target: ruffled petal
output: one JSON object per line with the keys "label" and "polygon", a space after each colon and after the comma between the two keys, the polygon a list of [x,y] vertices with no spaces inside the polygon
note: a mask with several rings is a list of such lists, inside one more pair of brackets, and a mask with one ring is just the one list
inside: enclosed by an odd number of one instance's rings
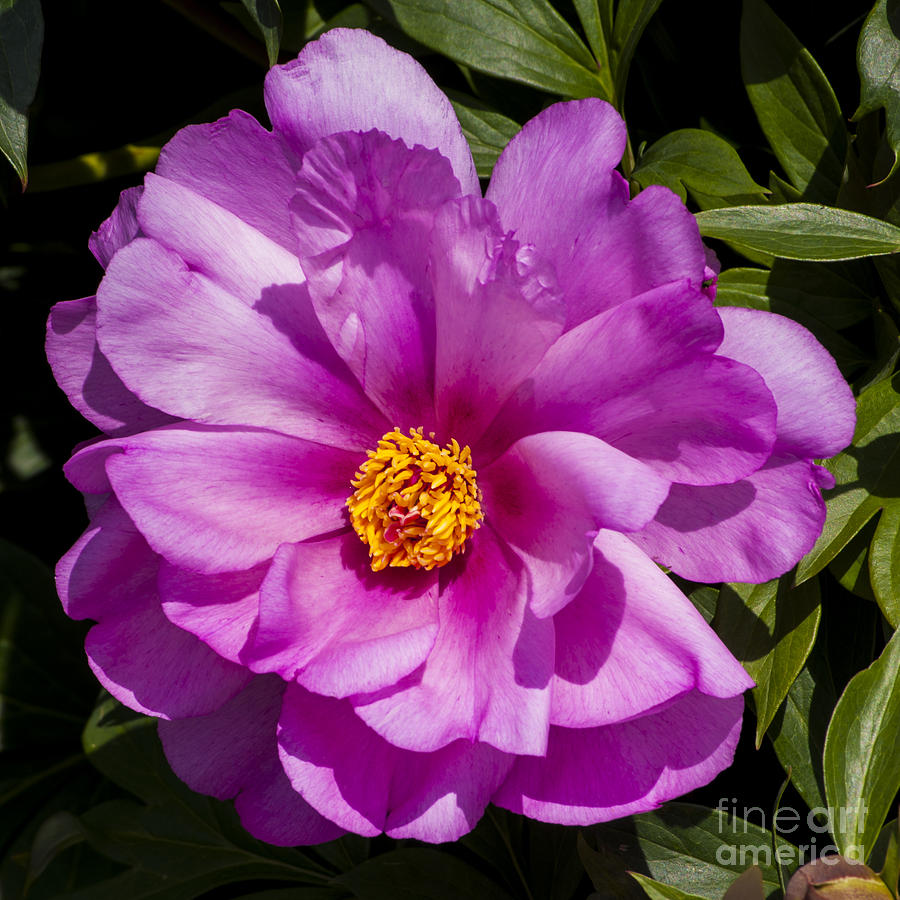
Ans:
{"label": "ruffled petal", "polygon": [[742,697],[720,699],[693,692],[657,713],[618,724],[583,729],[553,728],[545,757],[519,757],[506,781],[492,798],[494,804],[541,821],[572,825],[587,825],[655,809],[662,803],[707,783],[730,764],[739,738],[744,702]]}
{"label": "ruffled petal", "polygon": [[601,527],[634,532],[650,521],[667,495],[671,484],[643,463],[589,435],[573,432],[550,432],[524,437],[478,477],[484,494],[485,515],[523,561],[529,576],[532,612],[540,618],[554,613],[578,593],[591,567],[593,539]]}
{"label": "ruffled petal", "polygon": [[299,284],[305,280],[295,253],[287,250],[232,212],[180,183],[152,174],[146,175],[144,190],[138,205],[138,218],[144,234],[179,254],[191,269],[206,276],[228,292],[250,304],[258,301],[264,289],[274,285]]}
{"label": "ruffled petal", "polygon": [[228,116],[212,123],[192,125],[183,128],[163,147],[155,170],[158,175],[187,187],[237,216],[243,221],[291,252],[296,250],[288,207],[294,188],[294,169],[288,158],[284,144],[280,137],[266,130],[250,114],[234,109]]}
{"label": "ruffled petal", "polygon": [[96,298],[87,298],[57,303],[51,310],[47,325],[46,352],[56,380],[74,407],[87,419],[107,434],[130,433],[172,423],[173,418],[147,405],[129,390],[112,368],[97,344],[96,327]]}
{"label": "ruffled petal", "polygon": [[450,102],[418,62],[367,31],[340,29],[330,31],[303,49],[295,61],[270,69],[265,82],[265,102],[275,131],[284,137],[297,154],[304,154],[322,137],[345,131],[364,131],[377,128],[411,146],[418,145],[437,150],[448,159],[465,193],[480,193],[479,183],[470,151]]}
{"label": "ruffled petal", "polygon": [[527,606],[527,583],[514,556],[500,543],[489,526],[482,527],[473,537],[467,554],[442,584],[439,606],[440,627],[435,645],[422,669],[391,690],[354,699],[357,714],[388,741],[398,747],[419,751],[435,751],[460,738],[484,742],[510,753],[542,753],[545,747],[550,699],[548,688],[553,666],[553,629],[551,619],[538,619]]}
{"label": "ruffled petal", "polygon": [[694,486],[675,484],[654,520],[641,531],[630,536],[648,555],[688,579],[703,582],[725,581],[761,583],[787,572],[811,549],[824,524],[826,509],[820,493],[821,483],[817,465],[788,455],[772,456],[762,469],[736,483],[716,486]]}
{"label": "ruffled petal", "polygon": [[266,287],[253,308],[191,268],[177,255],[154,241],[141,238],[118,254],[99,289],[98,338],[105,354],[128,385],[143,398],[177,416],[209,424],[259,426],[337,446],[353,448],[361,452],[372,445],[389,427],[332,349],[317,322],[303,284]]}
{"label": "ruffled petal", "polygon": [[305,155],[292,205],[301,263],[308,280],[310,296],[326,334],[367,393],[393,423],[432,426],[435,340],[434,303],[427,272],[428,248],[435,212],[445,201],[457,196],[460,190],[446,159],[435,151],[409,147],[376,130],[365,134],[345,133],[325,138]]}
{"label": "ruffled petal", "polygon": [[140,234],[140,229],[137,219],[137,205],[144,187],[136,186],[123,191],[113,212],[108,219],[103,222],[98,230],[92,234],[89,240],[89,248],[102,267],[106,269],[116,252]]}
{"label": "ruffled petal", "polygon": [[584,431],[641,460],[671,481],[705,484],[735,481],[760,467],[770,455],[775,438],[776,406],[764,380],[748,365],[711,355],[723,336],[721,322],[706,296],[685,282],[657,289],[602,313],[561,336],[503,409],[476,450],[490,455],[509,438],[536,431],[561,429]]}
{"label": "ruffled petal", "polygon": [[276,738],[276,730],[285,685],[278,677],[255,677],[247,687],[215,712],[199,717],[159,723],[158,730],[166,756],[176,775],[194,790],[221,799],[236,797],[235,805],[243,826],[258,839],[280,846],[321,843],[341,836],[343,830],[314,811],[291,786],[279,762]]}
{"label": "ruffled petal", "polygon": [[790,319],[760,310],[725,307],[718,310],[725,327],[724,340],[717,353],[749,365],[761,374],[774,397],[778,408],[776,451],[808,459],[830,457],[842,450],[852,441],[856,419],[856,404],[851,390],[831,356],[807,329]]}
{"label": "ruffled petal", "polygon": [[107,610],[99,623],[90,630],[84,643],[90,668],[109,693],[126,705],[142,713],[167,719],[203,715],[218,708],[244,687],[252,676],[245,668],[223,659],[198,639],[170,623],[162,612],[153,582],[125,596],[118,597],[115,608]]}
{"label": "ruffled petal", "polygon": [[206,428],[198,426],[175,426],[118,440],[119,451],[106,459],[107,474],[120,501],[153,549],[173,564],[209,574],[247,569],[271,557],[281,543],[301,540],[339,529],[345,525],[345,501],[358,460],[356,454],[269,432]]}
{"label": "ruffled petal", "polygon": [[383,831],[393,838],[414,838],[435,843],[455,840],[473,828],[481,816],[493,792],[509,771],[513,758],[487,745],[461,740],[430,753],[416,753],[396,747],[365,726],[354,714],[349,702],[320,696],[293,685],[287,688],[278,735],[282,764],[295,789],[315,808],[345,829],[371,837]]}
{"label": "ruffled petal", "polygon": [[687,278],[696,289],[702,286],[706,264],[704,249],[693,217],[675,194],[664,188],[652,185],[629,202],[628,185],[615,170],[625,148],[625,124],[610,105],[596,98],[552,105],[528,122],[508,144],[494,168],[487,196],[498,208],[504,227],[515,231],[518,239],[532,244],[555,263],[567,308],[567,327],[571,327],[615,305],[661,285]]}
{"label": "ruffled petal", "polygon": [[[686,597],[660,569],[624,535],[601,530],[594,545],[593,570],[578,596],[553,618],[556,636],[556,665],[552,688],[551,723],[569,728],[587,728],[627,721],[657,710],[693,690],[720,698],[735,696],[753,686],[753,682]],[[635,662],[640,662],[640,673],[636,678]]]}
{"label": "ruffled petal", "polygon": [[110,496],[92,515],[89,527],[70,550],[60,560],[56,569],[57,590],[66,614],[75,619],[100,619],[113,612],[132,597],[154,590],[157,573],[157,558],[115,498]]}
{"label": "ruffled petal", "polygon": [[224,658],[244,665],[242,653],[258,620],[259,608],[259,589],[269,565],[268,561],[248,571],[208,575],[178,568],[161,559],[159,567],[158,587],[164,614],[172,623],[196,636]]}
{"label": "ruffled petal", "polygon": [[437,573],[391,569],[374,574],[366,550],[356,534],[347,532],[321,541],[284,545],[278,550],[261,590],[258,627],[252,644],[244,652],[244,662],[254,671],[273,671],[316,692],[334,696],[373,691],[390,686],[422,665],[432,647],[438,630],[437,595]]}
{"label": "ruffled petal", "polygon": [[446,204],[437,217],[431,243],[430,268],[434,288],[437,338],[435,392],[438,421],[442,430],[468,444],[474,443],[515,388],[527,377],[562,330],[565,311],[553,286],[555,275],[533,252],[502,231],[494,206],[481,198],[468,197]]}

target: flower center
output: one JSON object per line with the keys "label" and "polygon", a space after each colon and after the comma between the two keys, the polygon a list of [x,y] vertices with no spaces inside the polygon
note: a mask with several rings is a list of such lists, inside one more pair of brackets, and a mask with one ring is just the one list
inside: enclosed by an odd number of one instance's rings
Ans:
{"label": "flower center", "polygon": [[480,525],[483,515],[469,446],[461,448],[455,438],[444,449],[424,437],[422,428],[410,430],[408,436],[396,429],[384,435],[357,472],[352,484],[355,489],[347,501],[351,523],[363,542],[368,544],[372,570],[378,571],[388,566],[417,568],[429,570],[447,564],[456,552],[462,552],[469,537]]}

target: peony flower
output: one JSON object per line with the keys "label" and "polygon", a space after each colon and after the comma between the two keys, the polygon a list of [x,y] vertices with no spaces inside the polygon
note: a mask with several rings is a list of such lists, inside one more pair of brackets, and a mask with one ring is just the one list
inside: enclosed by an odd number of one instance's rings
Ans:
{"label": "peony flower", "polygon": [[750,679],[656,562],[692,579],[763,581],[787,570],[809,549],[823,524],[825,472],[812,461],[843,449],[853,431],[853,398],[827,353],[797,323],[763,312],[712,307],[713,275],[692,216],[671,192],[653,186],[632,199],[616,167],[625,145],[624,123],[597,98],[553,105],[527,124],[499,158],[485,199],[453,108],[416,62],[365,31],[334,30],[266,77],[270,132],[244,113],[182,130],[163,150],[156,173],[126,193],[90,244],[106,271],[95,297],[57,304],[51,315],[47,350],[61,387],[105,436],[78,449],[65,472],[87,499],[91,526],[58,566],[58,585],[68,615],[96,620],[85,642],[91,667],[109,692],[132,708],[160,719],[159,732],[172,769],[195,790],[234,801],[248,831],[277,845],[325,841],[345,831],[446,842],[473,828],[489,802],[549,822],[584,824],[642,811],[709,781],[732,760]]}

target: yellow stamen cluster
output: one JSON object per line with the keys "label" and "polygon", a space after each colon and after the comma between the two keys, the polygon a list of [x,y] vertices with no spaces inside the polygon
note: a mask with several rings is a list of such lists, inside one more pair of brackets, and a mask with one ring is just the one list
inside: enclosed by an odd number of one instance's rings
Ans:
{"label": "yellow stamen cluster", "polygon": [[461,447],[454,439],[444,449],[423,436],[423,428],[417,428],[406,435],[396,429],[383,436],[375,450],[371,450],[352,482],[354,492],[347,501],[351,523],[363,542],[368,544],[372,570],[378,571],[390,566],[429,569],[446,565],[457,552],[462,551],[467,540],[480,525],[483,516],[469,446]]}

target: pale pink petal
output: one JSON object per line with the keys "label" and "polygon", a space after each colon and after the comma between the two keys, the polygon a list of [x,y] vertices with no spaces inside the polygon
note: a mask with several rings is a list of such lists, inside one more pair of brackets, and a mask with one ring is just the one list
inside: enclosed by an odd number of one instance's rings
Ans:
{"label": "pale pink petal", "polygon": [[110,454],[105,463],[117,497],[155,551],[175,565],[211,574],[249,568],[271,557],[281,543],[302,540],[345,526],[345,502],[358,460],[357,454],[263,431],[206,428],[188,425],[171,427],[119,440],[121,452]]}
{"label": "pale pink petal", "polygon": [[556,636],[556,665],[552,688],[551,722],[569,728],[586,728],[626,721],[662,708],[693,689],[714,697],[732,697],[753,686],[753,682],[694,607],[661,570],[624,535],[601,530],[594,545],[593,570],[578,596],[553,618]]}
{"label": "pale pink petal", "polygon": [[316,692],[336,696],[373,691],[392,685],[424,663],[438,631],[437,574],[409,569],[389,569],[373,573],[366,548],[353,531],[330,538],[280,547],[260,592],[258,628],[244,654],[244,661],[254,672],[273,671]]}
{"label": "pale pink petal", "polygon": [[348,701],[319,696],[294,685],[287,688],[278,734],[282,764],[295,789],[317,810],[347,830],[371,836],[383,831],[393,838],[415,838],[435,843],[455,840],[473,828],[481,816],[491,795],[509,771],[513,758],[485,744],[459,740],[428,754],[399,749],[368,728],[355,716]]}
{"label": "pale pink petal", "polygon": [[317,813],[292,788],[279,762],[276,731],[285,684],[276,677],[257,676],[237,695],[217,710],[204,716],[159,723],[158,730],[166,756],[175,773],[194,790],[223,799],[236,797],[235,805],[244,827],[258,839],[280,846],[321,843],[341,836],[343,830]]}
{"label": "pale pink petal", "polygon": [[662,803],[708,783],[731,763],[739,735],[744,704],[742,696],[721,699],[694,692],[656,713],[618,724],[580,729],[552,727],[547,753],[544,757],[519,756],[507,779],[491,799],[498,806],[543,821],[571,825],[587,825],[655,809]]}
{"label": "pale pink petal", "polygon": [[761,470],[736,483],[716,486],[694,486],[675,484],[654,520],[641,531],[630,536],[649,556],[688,579],[705,582],[729,581],[759,583],[772,579],[791,569],[812,547],[824,524],[826,509],[820,493],[821,484],[817,466],[789,455],[774,456]]}
{"label": "pale pink petal", "polygon": [[439,600],[440,629],[433,649],[421,670],[391,690],[354,699],[357,715],[395,746],[418,751],[435,751],[460,738],[488,743],[509,753],[542,753],[545,747],[550,699],[548,688],[553,666],[553,628],[550,619],[538,619],[527,606],[527,582],[515,557],[496,537],[489,526],[484,526],[472,537],[466,555],[447,572]]}
{"label": "pale pink petal", "polygon": [[410,146],[418,145],[437,150],[448,159],[465,193],[481,193],[471,153],[449,100],[413,58],[392,48],[380,38],[364,30],[333,29],[303,49],[297,60],[271,69],[266,79],[265,102],[275,131],[284,137],[298,154],[304,154],[321,138],[339,132],[378,129]]}

